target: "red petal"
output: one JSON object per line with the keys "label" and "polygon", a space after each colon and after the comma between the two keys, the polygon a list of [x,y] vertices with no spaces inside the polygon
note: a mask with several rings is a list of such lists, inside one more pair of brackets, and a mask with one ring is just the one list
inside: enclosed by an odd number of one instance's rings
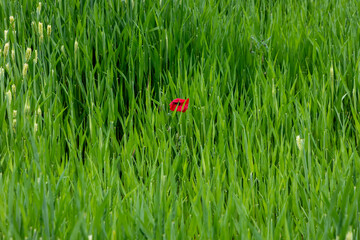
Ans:
{"label": "red petal", "polygon": [[185,102],[185,99],[176,98],[178,99],[174,99],[170,104],[176,104]]}
{"label": "red petal", "polygon": [[189,97],[186,101],[182,110],[182,112],[186,112],[188,108],[189,102]]}
{"label": "red petal", "polygon": [[176,99],[175,99],[169,104],[170,108],[171,111],[175,111],[176,108],[176,111],[185,112],[188,108],[189,99],[182,99],[178,98]]}

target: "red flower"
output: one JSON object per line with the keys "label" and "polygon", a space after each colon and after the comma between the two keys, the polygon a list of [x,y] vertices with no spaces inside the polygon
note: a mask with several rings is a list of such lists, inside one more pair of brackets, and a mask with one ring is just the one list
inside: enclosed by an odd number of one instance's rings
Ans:
{"label": "red flower", "polygon": [[176,111],[182,112],[186,112],[187,108],[188,110],[189,99],[182,99],[176,98],[178,99],[175,99],[169,104],[170,108],[171,111],[175,111],[176,108]]}

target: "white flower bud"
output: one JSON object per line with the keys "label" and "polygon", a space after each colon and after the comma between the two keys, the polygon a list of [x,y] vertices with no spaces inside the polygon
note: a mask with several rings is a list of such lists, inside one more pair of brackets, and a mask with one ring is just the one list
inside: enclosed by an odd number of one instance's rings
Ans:
{"label": "white flower bud", "polygon": [[28,65],[26,62],[23,66],[23,70],[22,72],[24,79],[26,77],[28,69]]}
{"label": "white flower bud", "polygon": [[74,47],[75,55],[78,49],[78,43],[76,40],[74,44]]}
{"label": "white flower bud", "polygon": [[12,95],[10,90],[9,90],[5,93],[6,97],[6,98],[10,105],[12,99]]}
{"label": "white flower bud", "polygon": [[15,60],[15,51],[13,48],[11,52],[11,57],[14,62]]}
{"label": "white flower bud", "polygon": [[12,86],[12,92],[15,96],[16,92],[16,85],[14,84],[12,84],[11,88]]}
{"label": "white flower bud", "polygon": [[15,28],[15,20],[13,16],[11,16],[9,17],[10,23],[10,25],[13,27],[11,28]]}
{"label": "white flower bud", "polygon": [[346,238],[344,239],[349,240],[353,240],[353,235],[352,231],[350,231],[346,234]]}
{"label": "white flower bud", "polygon": [[43,34],[43,25],[40,21],[38,24],[38,31],[40,38],[40,42],[42,42],[44,37]]}
{"label": "white flower bud", "polygon": [[297,136],[296,137],[296,143],[300,151],[302,151],[304,147],[304,139],[301,139],[299,135]]}
{"label": "white flower bud", "polygon": [[31,112],[30,111],[30,106],[27,100],[24,107],[25,113]]}
{"label": "white flower bud", "polygon": [[6,58],[8,54],[10,46],[10,44],[11,43],[7,42],[4,47],[4,57]]}
{"label": "white flower bud", "polygon": [[33,62],[36,64],[38,60],[38,53],[36,49],[34,52],[34,57]]}
{"label": "white flower bud", "polygon": [[43,3],[39,2],[37,8],[37,14],[40,15],[42,6],[42,4]]}
{"label": "white flower bud", "polygon": [[51,26],[52,25],[47,25],[47,35],[50,36],[51,34],[51,29],[52,31]]}
{"label": "white flower bud", "polygon": [[38,25],[38,31],[39,35],[43,35],[43,23],[39,22]]}
{"label": "white flower bud", "polygon": [[28,62],[31,57],[31,52],[32,52],[31,48],[27,48],[26,50],[25,57],[25,61]]}
{"label": "white flower bud", "polygon": [[15,133],[16,133],[16,129],[17,121],[18,120],[14,119],[12,121],[12,128],[14,132]]}
{"label": "white flower bud", "polygon": [[4,30],[4,37],[5,41],[7,41],[8,31],[9,30]]}
{"label": "white flower bud", "polygon": [[16,118],[17,114],[17,110],[13,110],[13,118]]}

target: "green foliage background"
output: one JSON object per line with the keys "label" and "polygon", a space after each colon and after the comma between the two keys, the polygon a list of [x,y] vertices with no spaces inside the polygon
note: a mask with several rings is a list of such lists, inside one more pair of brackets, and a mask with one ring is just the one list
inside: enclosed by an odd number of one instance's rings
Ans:
{"label": "green foliage background", "polygon": [[[83,239],[91,236],[95,239],[248,239],[333,239],[359,235],[359,136],[360,38],[360,2],[352,0],[287,1],[187,0],[132,1],[108,0],[66,0],[44,1],[37,12],[39,3],[31,0],[0,0],[0,68],[4,69],[0,81],[0,238],[9,239]],[[190,98],[189,110],[185,113],[170,112],[168,104],[175,98]],[[33,49],[27,73],[23,73],[27,48]],[[4,56],[4,46],[9,41],[10,53]],[[298,149],[296,135],[305,141]],[[45,26],[42,40],[38,22]],[[10,15],[15,18],[14,26],[9,22]],[[51,34],[47,34],[47,25],[51,25]],[[36,49],[39,61],[34,62]],[[3,30],[8,30],[7,39]]]}

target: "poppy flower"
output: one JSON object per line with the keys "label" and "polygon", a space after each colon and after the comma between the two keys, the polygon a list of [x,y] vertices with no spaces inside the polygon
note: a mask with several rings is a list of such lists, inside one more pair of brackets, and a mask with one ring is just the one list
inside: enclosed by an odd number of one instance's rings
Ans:
{"label": "poppy flower", "polygon": [[185,100],[186,99],[182,99],[178,98],[176,99],[175,99],[169,104],[171,112],[172,111],[176,111],[174,110],[181,112],[186,112],[187,108],[188,110],[189,98]]}

